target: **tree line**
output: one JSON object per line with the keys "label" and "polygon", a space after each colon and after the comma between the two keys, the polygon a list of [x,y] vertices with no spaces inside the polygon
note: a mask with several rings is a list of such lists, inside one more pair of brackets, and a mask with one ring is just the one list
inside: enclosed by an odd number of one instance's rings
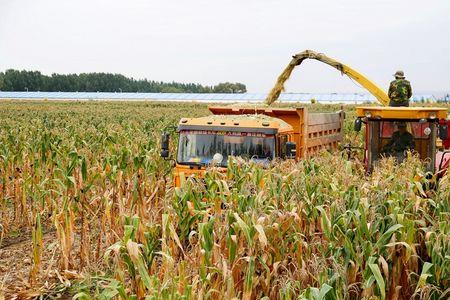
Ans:
{"label": "tree line", "polygon": [[49,76],[45,75],[38,71],[31,71],[10,69],[0,73],[0,91],[37,91],[62,92],[126,92],[181,93],[246,93],[246,86],[241,83],[232,83],[228,82],[220,83],[214,86],[205,86],[193,83],[164,82],[144,79],[139,79],[129,78],[121,74],[103,73],[60,74],[55,73]]}

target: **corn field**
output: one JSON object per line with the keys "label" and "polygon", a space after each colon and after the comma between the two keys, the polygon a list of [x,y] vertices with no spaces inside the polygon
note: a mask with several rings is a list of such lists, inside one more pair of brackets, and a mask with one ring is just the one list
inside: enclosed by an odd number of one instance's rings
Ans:
{"label": "corn field", "polygon": [[[175,150],[176,138],[173,128],[181,117],[208,115],[206,106],[201,104],[93,102],[25,102],[1,101],[0,106],[0,299],[46,298],[103,299],[444,299],[450,298],[450,180],[445,176],[433,192],[425,190],[420,178],[424,174],[421,162],[413,156],[399,166],[390,159],[384,159],[371,175],[367,176],[358,158],[348,160],[344,152],[324,153],[305,161],[277,161],[266,168],[237,158],[230,161],[226,174],[213,168],[208,170],[203,181],[186,178],[181,188],[172,187],[171,162],[159,158],[160,133],[165,129],[172,133],[172,154]],[[346,140],[361,144],[362,138],[351,131],[353,106],[346,108]],[[337,107],[314,104],[310,109],[337,111]]]}

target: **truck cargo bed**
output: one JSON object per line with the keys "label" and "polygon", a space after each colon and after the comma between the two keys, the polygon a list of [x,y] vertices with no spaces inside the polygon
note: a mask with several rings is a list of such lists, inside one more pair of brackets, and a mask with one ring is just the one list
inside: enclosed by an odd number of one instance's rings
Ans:
{"label": "truck cargo bed", "polygon": [[325,150],[334,150],[338,148],[338,144],[343,140],[343,129],[344,113],[342,110],[334,113],[308,113],[307,108],[303,107],[297,108],[269,108],[247,107],[209,107],[209,110],[216,115],[245,115],[260,114],[278,118],[291,125],[293,129],[292,135],[294,143],[296,141],[297,158],[303,158],[311,155],[318,151]]}

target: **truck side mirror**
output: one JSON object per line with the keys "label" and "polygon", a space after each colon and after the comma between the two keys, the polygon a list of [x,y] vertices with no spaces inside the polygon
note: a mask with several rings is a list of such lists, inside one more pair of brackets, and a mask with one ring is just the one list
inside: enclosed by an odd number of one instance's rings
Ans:
{"label": "truck side mirror", "polygon": [[169,147],[170,137],[169,133],[165,132],[162,134],[161,143],[161,149],[160,156],[163,158],[168,158],[169,156]]}
{"label": "truck side mirror", "polygon": [[286,157],[290,159],[292,159],[296,157],[296,143],[294,142],[286,142],[285,146],[286,148]]}
{"label": "truck side mirror", "polygon": [[439,138],[442,140],[447,140],[448,138],[448,125],[446,124],[440,124],[439,127]]}
{"label": "truck side mirror", "polygon": [[357,132],[361,131],[362,123],[362,122],[361,118],[357,118],[354,123],[354,130]]}

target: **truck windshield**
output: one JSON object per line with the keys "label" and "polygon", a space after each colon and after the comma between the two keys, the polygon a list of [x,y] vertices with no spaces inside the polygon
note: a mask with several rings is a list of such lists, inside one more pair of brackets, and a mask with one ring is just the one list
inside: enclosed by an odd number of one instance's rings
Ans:
{"label": "truck windshield", "polygon": [[260,133],[240,132],[195,131],[181,131],[180,135],[177,161],[181,164],[188,164],[205,165],[212,162],[213,157],[218,157],[220,162],[215,162],[222,166],[227,166],[228,156],[238,156],[247,159],[251,159],[258,162],[268,162],[274,158],[275,140],[274,135],[268,135]]}

